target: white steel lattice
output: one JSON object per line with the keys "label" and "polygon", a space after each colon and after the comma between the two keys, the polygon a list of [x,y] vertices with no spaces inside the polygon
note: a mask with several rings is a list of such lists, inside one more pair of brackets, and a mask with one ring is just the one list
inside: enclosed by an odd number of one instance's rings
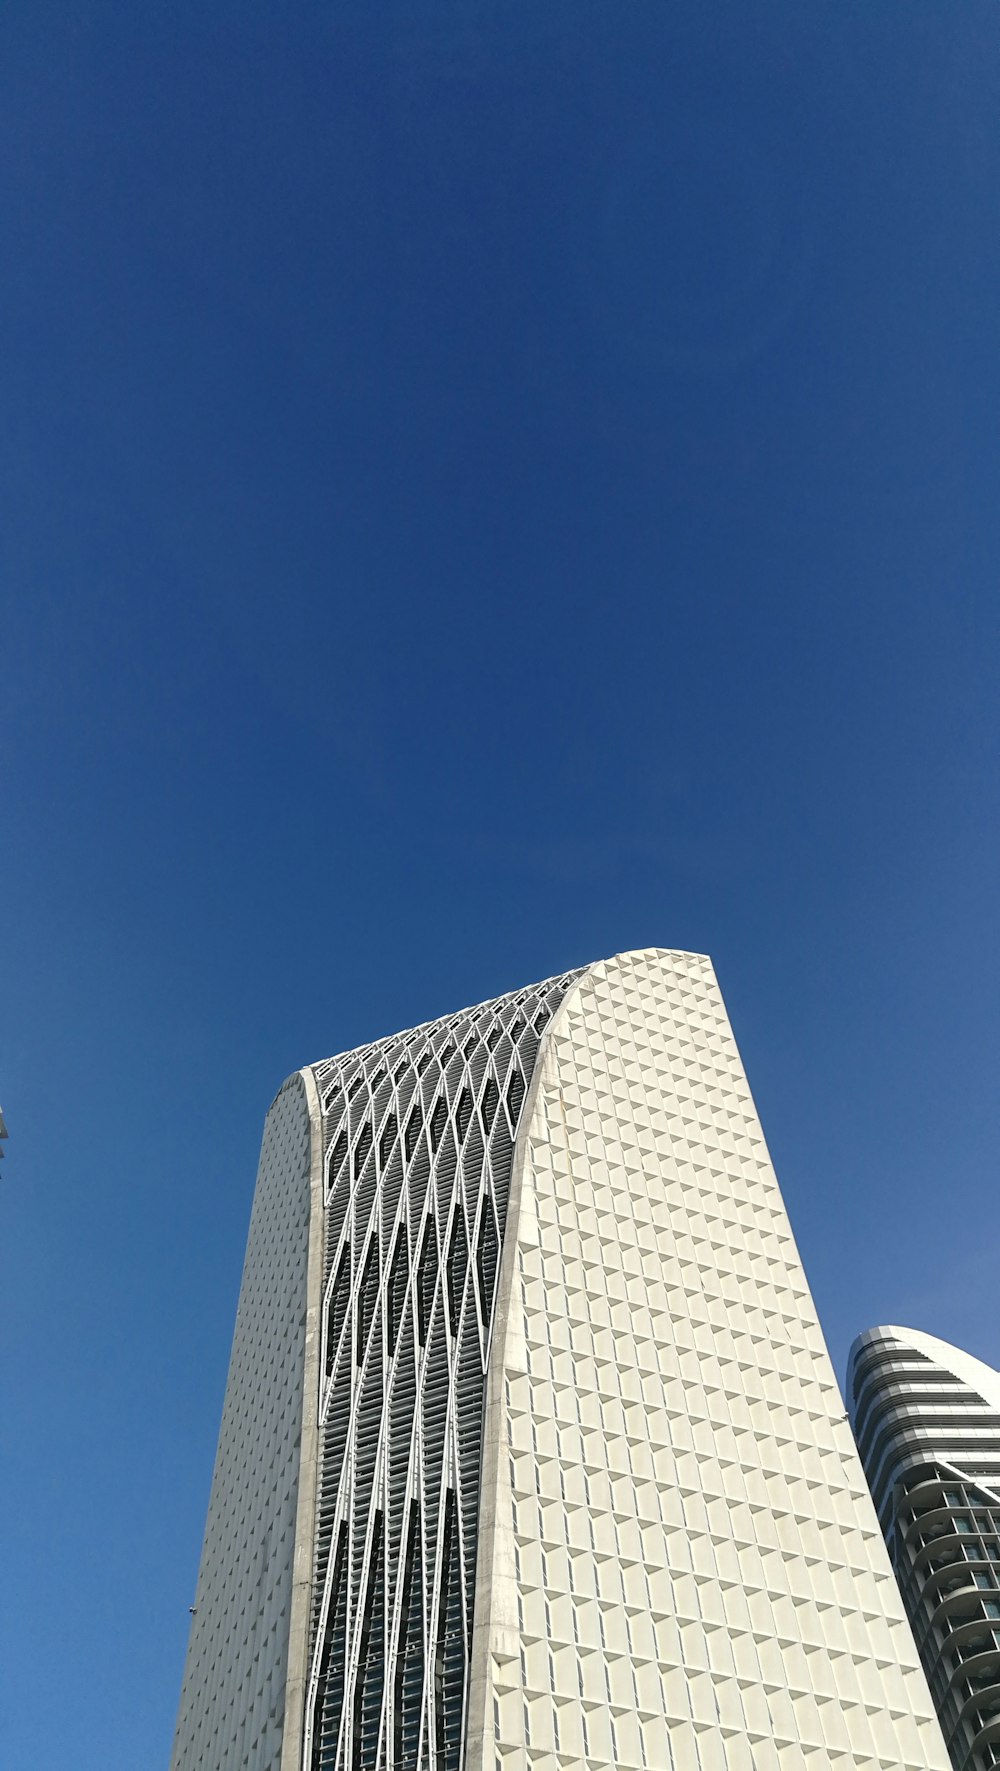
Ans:
{"label": "white steel lattice", "polygon": [[514,1146],[542,1032],[578,973],[574,972],[319,1065],[314,1072],[325,1110],[326,1223],[320,1419],[321,1455],[310,1682],[304,1760],[310,1771],[417,1771],[420,1766],[459,1771],[463,1755],[480,1492],[484,1385]]}

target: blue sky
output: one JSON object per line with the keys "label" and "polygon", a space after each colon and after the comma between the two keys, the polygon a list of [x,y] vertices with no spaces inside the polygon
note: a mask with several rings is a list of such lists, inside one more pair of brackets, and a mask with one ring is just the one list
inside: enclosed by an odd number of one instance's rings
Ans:
{"label": "blue sky", "polygon": [[718,969],[838,1370],[854,1332],[879,1320],[916,1325],[998,1363],[996,678],[1000,541],[1000,14],[992,0],[667,5],[586,0],[140,7],[13,0],[0,24],[0,645],[3,853],[3,1340],[12,1354],[1,1481],[7,1611],[0,1758],[15,1771],[123,1771],[167,1764],[262,1120],[282,1077],[301,1063],[615,950],[650,944],[710,951]]}

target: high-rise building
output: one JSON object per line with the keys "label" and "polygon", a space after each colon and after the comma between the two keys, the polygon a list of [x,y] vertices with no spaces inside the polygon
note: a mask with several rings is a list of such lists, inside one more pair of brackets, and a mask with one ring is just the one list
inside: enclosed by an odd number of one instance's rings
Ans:
{"label": "high-rise building", "polygon": [[267,1116],[173,1759],[174,1771],[894,1771],[947,1771],[947,1756],[712,967],[701,955],[644,950],[581,969],[300,1071],[283,1086]]}
{"label": "high-rise building", "polygon": [[851,1349],[847,1380],[851,1419],[867,1479],[956,1771],[984,1771],[1000,1765],[1000,1373],[944,1341],[916,1331],[888,1325],[861,1334]]}

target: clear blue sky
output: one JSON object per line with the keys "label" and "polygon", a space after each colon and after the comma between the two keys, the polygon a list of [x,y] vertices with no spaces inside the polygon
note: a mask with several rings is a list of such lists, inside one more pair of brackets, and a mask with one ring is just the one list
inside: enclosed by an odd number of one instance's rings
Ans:
{"label": "clear blue sky", "polygon": [[854,1331],[881,1319],[919,1326],[998,1362],[997,692],[1000,520],[1000,12],[994,0],[795,0],[669,5],[662,0],[452,0],[370,5],[11,0],[0,24],[0,491],[3,975],[3,1339],[12,1356],[2,1460],[6,1618],[0,1761],[17,1771],[164,1771],[169,1751],[262,1120],[275,1088],[298,1064],[614,950],[655,943],[714,955],[838,1369]]}

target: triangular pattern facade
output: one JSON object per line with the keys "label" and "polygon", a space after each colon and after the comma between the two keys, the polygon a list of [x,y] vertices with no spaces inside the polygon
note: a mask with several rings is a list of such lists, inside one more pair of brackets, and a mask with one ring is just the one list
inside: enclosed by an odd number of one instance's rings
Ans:
{"label": "triangular pattern facade", "polygon": [[550,1028],[515,1177],[488,1403],[468,1771],[904,1771],[943,1771],[948,1759],[852,1443],[840,1396],[710,961],[691,954],[636,953],[590,968]]}
{"label": "triangular pattern facade", "polygon": [[170,1771],[277,1771],[286,1734],[286,1685],[304,1404],[309,1267],[311,1119],[304,1080],[297,1072],[282,1087],[269,1110],[264,1132]]}

